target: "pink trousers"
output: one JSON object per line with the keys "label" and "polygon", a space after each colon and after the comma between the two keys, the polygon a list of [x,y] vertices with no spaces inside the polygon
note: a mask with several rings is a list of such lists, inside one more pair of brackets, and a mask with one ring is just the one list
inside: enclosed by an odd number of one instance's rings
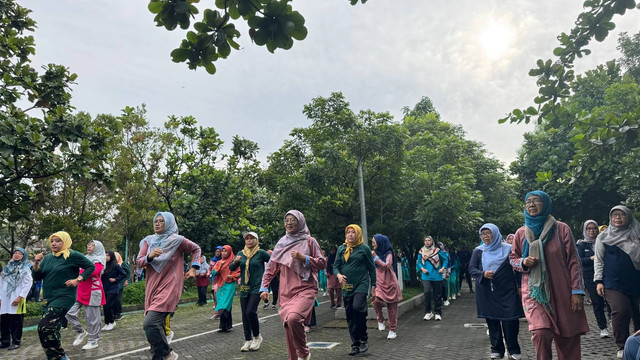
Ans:
{"label": "pink trousers", "polygon": [[307,346],[306,341],[306,334],[304,330],[305,317],[298,313],[290,312],[287,317],[283,322],[288,354],[288,360],[296,360],[299,358],[304,358],[309,354],[310,350]]}
{"label": "pink trousers", "polygon": [[532,335],[532,340],[536,353],[536,360],[547,360],[553,358],[551,345],[552,341],[555,341],[556,352],[558,356],[558,360],[581,360],[580,335],[576,335],[572,337],[564,337],[554,334],[550,329],[540,329],[531,331]]}
{"label": "pink trousers", "polygon": [[[388,317],[388,324],[389,330],[395,332],[397,325],[397,311],[398,301],[393,303],[387,303]],[[377,316],[377,321],[382,324],[385,320],[383,315],[382,308],[384,301],[377,296],[372,302],[373,307],[375,312]]]}

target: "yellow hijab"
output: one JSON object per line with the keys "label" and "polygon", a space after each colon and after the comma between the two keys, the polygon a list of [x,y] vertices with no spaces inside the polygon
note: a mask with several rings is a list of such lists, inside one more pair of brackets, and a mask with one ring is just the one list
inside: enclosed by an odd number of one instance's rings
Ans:
{"label": "yellow hijab", "polygon": [[49,245],[53,236],[57,237],[61,239],[63,243],[62,249],[58,252],[53,253],[53,255],[57,257],[61,255],[63,255],[64,259],[68,258],[70,254],[69,250],[72,244],[72,241],[70,236],[67,232],[63,231],[60,231],[53,234],[49,237]]}
{"label": "yellow hijab", "polygon": [[345,251],[344,256],[345,262],[348,262],[349,257],[353,251],[353,247],[354,248],[364,243],[363,239],[362,230],[359,226],[355,224],[351,224],[345,228],[345,234],[346,236],[346,231],[350,228],[354,229],[356,234],[356,239],[354,243],[352,243],[348,242],[345,237],[345,243],[343,244],[347,246],[347,248]]}
{"label": "yellow hijab", "polygon": [[250,274],[249,267],[249,263],[252,257],[260,250],[259,243],[259,238],[256,232],[249,232],[243,235],[244,238],[248,235],[252,235],[256,240],[256,245],[251,249],[245,246],[242,251],[246,258],[245,271],[245,284],[249,284],[249,278]]}

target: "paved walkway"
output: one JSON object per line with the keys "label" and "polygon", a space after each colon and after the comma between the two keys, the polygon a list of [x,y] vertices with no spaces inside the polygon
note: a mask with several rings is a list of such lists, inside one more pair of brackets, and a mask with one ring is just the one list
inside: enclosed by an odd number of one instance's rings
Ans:
{"label": "paved walkway", "polygon": [[[489,359],[490,349],[484,321],[476,317],[475,296],[463,290],[463,295],[443,310],[443,321],[422,321],[423,308],[415,309],[401,317],[398,322],[398,339],[386,340],[387,331],[379,332],[375,321],[369,321],[370,352],[356,356],[374,359]],[[286,351],[282,327],[277,311],[260,307],[261,329],[264,340],[260,351],[243,353],[239,351],[244,341],[241,323],[229,333],[217,333],[218,321],[209,319],[212,314],[211,306],[180,305],[171,326],[176,334],[172,346],[182,359],[260,359],[286,359]],[[62,331],[63,345],[71,359],[150,359],[147,342],[141,327],[143,316],[142,312],[129,313],[121,320],[113,331],[103,332],[99,348],[87,351],[71,345],[74,335],[71,329]],[[350,345],[346,321],[333,320],[333,309],[329,309],[326,297],[320,297],[321,306],[316,309],[318,326],[308,334],[308,342],[337,342],[336,346],[330,349],[312,349],[312,359],[354,359],[347,355]],[[615,359],[615,346],[611,338],[600,339],[590,305],[586,309],[592,329],[582,340],[582,359]],[[46,359],[39,344],[36,330],[23,333],[23,347],[15,351],[0,350],[0,359]],[[535,359],[526,322],[522,320],[519,339],[524,359]],[[240,323],[239,305],[234,307],[233,316],[234,323]]]}

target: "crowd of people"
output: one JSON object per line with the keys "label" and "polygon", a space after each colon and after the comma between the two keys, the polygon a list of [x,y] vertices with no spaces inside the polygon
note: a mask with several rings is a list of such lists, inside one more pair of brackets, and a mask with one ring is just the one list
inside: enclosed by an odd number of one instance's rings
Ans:
{"label": "crowd of people", "polygon": [[[640,360],[640,225],[628,208],[621,205],[611,208],[608,226],[601,227],[595,220],[584,221],[582,239],[576,242],[569,226],[553,217],[551,198],[544,191],[531,191],[524,198],[524,225],[504,238],[496,224],[487,223],[478,228],[479,244],[472,252],[450,248],[427,235],[416,257],[416,273],[424,288],[424,321],[443,321],[443,309],[459,296],[464,278],[471,293],[475,293],[478,318],[486,319],[491,358],[521,359],[522,353],[518,338],[521,318],[526,318],[536,359],[552,359],[554,343],[558,359],[581,359],[581,336],[589,331],[584,304],[591,304],[601,338],[612,337],[617,347],[616,358]],[[407,258],[394,250],[387,235],[375,234],[367,246],[359,224],[346,225],[344,243],[324,251],[310,232],[303,214],[295,209],[284,214],[284,233],[272,250],[262,250],[257,232],[243,233],[244,248],[235,255],[231,245],[218,246],[208,262],[199,245],[180,235],[174,214],[159,211],[152,219],[154,233],[140,241],[134,279],[145,279],[144,330],[153,360],[179,359],[171,346],[173,335],[170,324],[186,279],[195,278],[200,306],[208,304],[207,287],[211,285],[213,301],[213,319],[219,319],[219,332],[231,330],[234,297],[239,295],[244,341],[238,349],[243,352],[259,350],[263,341],[258,318],[258,306],[277,308],[283,327],[289,360],[311,359],[306,334],[314,324],[318,293],[329,296],[331,308],[344,308],[351,342],[350,357],[369,351],[367,327],[368,300],[372,305],[381,332],[388,329],[387,340],[397,339],[398,304],[402,299],[400,279],[410,281]],[[40,342],[48,359],[68,359],[60,340],[60,330],[68,322],[75,334],[73,345],[88,350],[98,347],[102,331],[111,331],[122,316],[122,293],[132,276],[130,267],[117,252],[107,250],[99,240],[90,241],[84,254],[70,249],[72,241],[68,233],[60,230],[49,237],[50,254],[38,253],[30,264],[26,249],[16,248],[0,277],[0,348],[16,349],[20,347],[27,296],[33,292],[34,283],[42,281],[43,314],[38,327]],[[84,313],[84,326],[79,317],[81,308]],[[193,261],[185,265],[185,255]],[[636,333],[630,334],[630,323]],[[382,308],[387,308],[386,320]]]}

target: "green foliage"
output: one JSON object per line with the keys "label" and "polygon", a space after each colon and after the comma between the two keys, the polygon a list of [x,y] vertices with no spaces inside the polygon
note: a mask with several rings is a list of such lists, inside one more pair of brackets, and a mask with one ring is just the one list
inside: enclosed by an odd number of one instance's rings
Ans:
{"label": "green foliage", "polygon": [[[35,22],[29,18],[30,10],[21,7],[13,1],[7,0],[0,4],[0,73],[2,77],[0,84],[0,216],[2,220],[0,226],[8,229],[11,239],[0,241],[0,246],[9,252],[18,244],[24,246],[32,243],[35,232],[34,222],[47,204],[47,197],[56,181],[71,180],[81,182],[87,181],[99,184],[109,183],[109,177],[105,167],[107,153],[106,146],[112,135],[98,122],[83,114],[72,115],[70,87],[78,77],[63,66],[52,64],[43,67],[44,72],[40,73],[30,66],[30,58],[35,52],[34,37],[28,34],[35,30]],[[28,114],[33,110],[41,110],[41,117],[36,117]]]}
{"label": "green foliage", "polygon": [[537,60],[537,68],[531,69],[529,75],[537,78],[538,91],[539,95],[534,100],[535,106],[530,106],[527,110],[515,109],[504,118],[500,119],[500,124],[509,121],[513,123],[528,123],[536,118],[539,125],[549,117],[559,118],[563,121],[571,121],[571,119],[561,112],[561,106],[560,101],[570,96],[570,87],[575,78],[573,66],[576,57],[580,58],[591,53],[586,47],[593,38],[602,43],[615,26],[612,20],[615,14],[624,15],[627,11],[636,7],[636,0],[585,0],[582,7],[588,9],[579,15],[574,27],[569,34],[563,32],[557,38],[561,45],[554,49],[553,53],[557,60]]}
{"label": "green foliage", "polygon": [[[269,52],[274,53],[276,49],[288,50],[293,46],[294,40],[301,41],[307,37],[307,30],[304,17],[290,5],[291,0],[215,0],[215,6],[218,10],[204,9],[202,21],[193,23],[193,31],[188,31],[180,46],[171,52],[172,62],[187,62],[189,69],[196,69],[201,66],[210,74],[217,72],[214,62],[221,58],[226,59],[230,54],[232,49],[239,50],[240,46],[235,40],[240,37],[240,33],[232,21],[245,21],[249,27],[249,35],[252,41],[259,46],[265,46]],[[200,0],[150,0],[148,7],[149,11],[155,15],[154,20],[157,26],[171,31],[179,27],[184,30],[191,28],[191,20],[200,12],[195,5]],[[352,5],[356,5],[358,0],[349,0]],[[360,0],[364,4],[367,0]]]}
{"label": "green foliage", "polygon": [[144,304],[145,300],[145,291],[146,281],[139,281],[134,283],[130,283],[128,286],[124,288],[122,296],[122,303],[126,305],[131,304]]}

